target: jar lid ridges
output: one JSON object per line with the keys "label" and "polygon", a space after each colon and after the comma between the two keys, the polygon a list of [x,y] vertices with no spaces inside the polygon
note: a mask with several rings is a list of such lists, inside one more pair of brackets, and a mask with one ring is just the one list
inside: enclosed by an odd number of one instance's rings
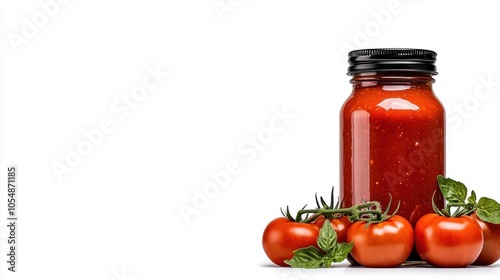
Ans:
{"label": "jar lid ridges", "polygon": [[416,72],[420,72],[434,75],[437,74],[435,64],[437,54],[434,51],[422,49],[398,48],[380,48],[378,49],[365,49],[355,50],[348,53],[348,63],[349,61],[348,75],[353,75],[365,72],[395,71]]}

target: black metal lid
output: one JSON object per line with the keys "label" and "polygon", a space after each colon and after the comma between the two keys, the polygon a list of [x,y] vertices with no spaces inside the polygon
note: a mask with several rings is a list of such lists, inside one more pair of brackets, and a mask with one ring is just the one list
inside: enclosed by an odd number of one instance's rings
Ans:
{"label": "black metal lid", "polygon": [[383,48],[381,49],[367,49],[355,50],[348,53],[348,61],[350,66],[348,68],[348,75],[353,75],[365,72],[396,71],[419,72],[437,75],[435,64],[437,53],[430,50],[398,48]]}

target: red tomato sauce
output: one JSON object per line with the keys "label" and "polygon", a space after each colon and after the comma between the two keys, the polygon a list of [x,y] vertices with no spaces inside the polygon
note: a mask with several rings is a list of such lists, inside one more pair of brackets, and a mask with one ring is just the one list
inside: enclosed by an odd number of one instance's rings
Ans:
{"label": "red tomato sauce", "polygon": [[383,72],[355,75],[351,81],[354,90],[342,107],[340,117],[340,195],[345,207],[367,201],[379,201],[383,208],[388,206],[392,194],[392,208],[389,213],[396,209],[396,204],[400,203],[398,214],[409,220],[413,226],[422,215],[433,212],[431,198],[436,191],[435,201],[440,209],[445,205],[438,189],[436,176],[445,174],[445,115],[443,107],[434,94],[432,88],[433,79],[430,74],[412,73],[412,74]]}

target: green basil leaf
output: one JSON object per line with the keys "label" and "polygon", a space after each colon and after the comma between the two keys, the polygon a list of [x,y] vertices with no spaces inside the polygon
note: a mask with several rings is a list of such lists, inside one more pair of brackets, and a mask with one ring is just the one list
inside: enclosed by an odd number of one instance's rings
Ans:
{"label": "green basil leaf", "polygon": [[476,211],[477,216],[483,221],[495,224],[500,224],[500,204],[494,200],[489,198],[483,197],[479,199],[479,200]]}
{"label": "green basil leaf", "polygon": [[[295,251],[292,259],[285,261],[285,263],[295,268],[318,268],[323,265],[326,267],[330,267],[333,262],[341,262],[346,259],[347,255],[353,247],[353,243],[345,244],[347,243],[337,243],[337,234],[328,220],[326,220],[319,233],[317,243],[321,250],[317,248],[313,246],[296,250]],[[322,249],[325,253],[321,252]]]}
{"label": "green basil leaf", "polygon": [[321,267],[323,255],[321,251],[314,246],[310,246],[310,247],[298,249],[294,251],[294,255],[292,259],[283,261],[287,264],[294,268],[317,268]]}
{"label": "green basil leaf", "polygon": [[334,249],[330,255],[331,258],[332,256],[333,262],[341,262],[345,260],[348,254],[352,249],[354,245],[354,243],[352,242],[350,243],[337,243]]}
{"label": "green basil leaf", "polygon": [[319,235],[317,241],[318,246],[325,252],[328,254],[332,251],[335,246],[337,242],[337,234],[328,220],[327,219],[320,230]]}
{"label": "green basil leaf", "polygon": [[324,267],[329,268],[327,267],[331,267],[332,263],[334,262],[334,258],[332,256],[326,255],[325,255],[322,260]]}
{"label": "green basil leaf", "polygon": [[472,190],[471,192],[471,196],[468,199],[468,203],[470,204],[474,204],[475,206],[477,198],[476,195],[475,191]]}
{"label": "green basil leaf", "polygon": [[467,189],[465,185],[459,181],[455,181],[449,178],[446,178],[440,175],[439,174],[438,181],[439,187],[446,201],[450,203],[464,203],[467,196]]}

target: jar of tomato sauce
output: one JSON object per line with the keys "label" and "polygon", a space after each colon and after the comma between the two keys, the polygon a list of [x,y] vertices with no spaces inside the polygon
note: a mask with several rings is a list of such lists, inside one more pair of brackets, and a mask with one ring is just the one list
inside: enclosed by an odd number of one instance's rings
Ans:
{"label": "jar of tomato sauce", "polygon": [[387,207],[392,194],[392,206],[393,210],[400,203],[398,214],[408,219],[413,226],[420,217],[433,211],[431,199],[436,191],[435,202],[440,209],[445,206],[437,184],[437,175],[445,175],[445,114],[443,106],[434,94],[432,87],[434,82],[433,75],[437,74],[435,65],[436,53],[428,50],[412,49],[365,49],[350,52],[348,74],[352,76],[353,91],[343,105],[340,114],[340,195],[345,207],[360,203],[364,200],[379,201],[383,207]]}

